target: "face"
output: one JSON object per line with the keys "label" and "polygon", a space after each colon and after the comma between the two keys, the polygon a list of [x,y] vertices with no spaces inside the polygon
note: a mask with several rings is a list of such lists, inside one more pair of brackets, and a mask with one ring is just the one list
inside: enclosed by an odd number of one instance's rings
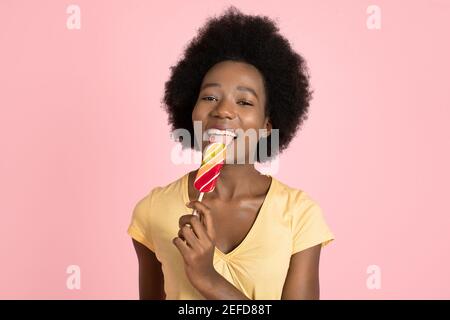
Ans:
{"label": "face", "polygon": [[[247,63],[231,61],[224,61],[215,65],[208,71],[203,80],[200,89],[197,101],[192,114],[192,121],[202,121],[202,133],[211,128],[228,129],[242,129],[237,132],[248,132],[247,129],[253,129],[257,135],[257,139],[251,139],[245,135],[245,159],[248,159],[249,150],[255,150],[256,143],[260,136],[258,129],[266,129],[268,134],[272,127],[270,120],[265,114],[266,94],[262,75],[255,67]],[[238,159],[242,160],[243,154],[237,151],[237,143],[233,143],[234,147],[234,162]],[[202,150],[209,143],[204,140]]]}

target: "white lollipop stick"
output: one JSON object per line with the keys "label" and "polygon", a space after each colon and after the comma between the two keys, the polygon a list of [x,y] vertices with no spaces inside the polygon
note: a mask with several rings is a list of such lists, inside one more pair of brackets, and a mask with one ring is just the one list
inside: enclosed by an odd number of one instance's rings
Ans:
{"label": "white lollipop stick", "polygon": [[[198,198],[198,201],[201,202],[203,198],[204,194],[204,192],[200,192],[200,194]],[[194,209],[192,213],[194,215],[200,216],[199,215],[196,209]]]}

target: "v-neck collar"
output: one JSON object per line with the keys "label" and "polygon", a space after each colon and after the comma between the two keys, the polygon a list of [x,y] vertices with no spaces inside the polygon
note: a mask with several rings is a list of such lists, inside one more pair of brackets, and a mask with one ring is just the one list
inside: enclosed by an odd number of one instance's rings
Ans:
{"label": "v-neck collar", "polygon": [[[227,259],[231,258],[234,255],[249,241],[248,239],[256,232],[255,230],[258,226],[263,217],[268,206],[270,204],[273,191],[276,180],[273,176],[269,175],[265,176],[271,177],[271,181],[270,185],[263,202],[260,208],[255,220],[250,229],[242,241],[233,250],[226,254],[216,247],[215,248],[215,253],[224,258]],[[189,171],[183,178],[182,185],[184,202],[186,203],[190,201],[189,196],[189,184],[188,186],[189,178]]]}

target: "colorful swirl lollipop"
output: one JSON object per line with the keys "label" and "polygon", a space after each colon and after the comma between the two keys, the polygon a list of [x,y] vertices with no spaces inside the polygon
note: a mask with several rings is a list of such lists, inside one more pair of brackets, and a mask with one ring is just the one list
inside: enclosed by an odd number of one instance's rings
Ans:
{"label": "colorful swirl lollipop", "polygon": [[[204,151],[201,165],[198,171],[194,182],[194,186],[200,193],[198,201],[202,200],[205,193],[212,192],[214,189],[221,170],[225,162],[227,145],[233,140],[233,136],[223,135],[222,141],[212,142],[206,146]],[[210,141],[221,140],[216,137],[218,136],[211,135]],[[195,209],[193,212],[194,215],[198,214]]]}

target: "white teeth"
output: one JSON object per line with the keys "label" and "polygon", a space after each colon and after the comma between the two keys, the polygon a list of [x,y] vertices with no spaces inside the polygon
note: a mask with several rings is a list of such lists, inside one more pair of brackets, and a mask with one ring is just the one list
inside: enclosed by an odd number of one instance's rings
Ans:
{"label": "white teeth", "polygon": [[229,145],[231,142],[237,138],[237,136],[233,131],[235,130],[231,129],[221,130],[213,128],[206,130],[206,133],[209,138],[208,137],[209,142],[220,142],[226,144],[224,145]]}
{"label": "white teeth", "polygon": [[230,129],[224,130],[215,129],[213,128],[214,129],[209,129],[206,131],[208,135],[224,135],[234,137],[236,137],[236,134],[232,131]]}

